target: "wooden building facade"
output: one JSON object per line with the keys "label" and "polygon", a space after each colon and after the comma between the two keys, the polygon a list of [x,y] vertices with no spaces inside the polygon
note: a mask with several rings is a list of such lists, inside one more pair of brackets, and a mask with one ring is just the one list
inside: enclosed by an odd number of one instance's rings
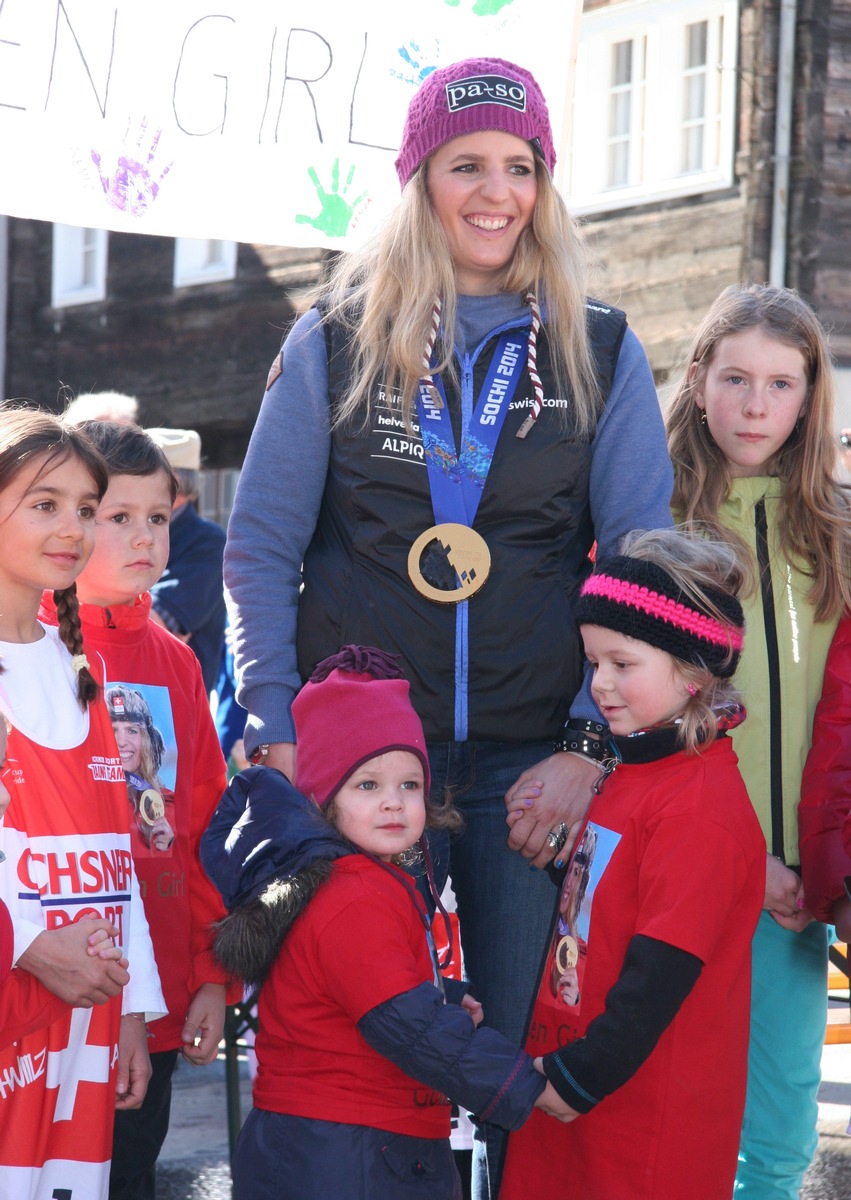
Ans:
{"label": "wooden building facade", "polygon": [[[674,369],[692,331],[720,289],[734,280],[768,278],[774,223],[779,42],[782,11],[791,0],[585,0],[568,191],[596,259],[595,294],[625,308],[662,386]],[[239,468],[261,399],[264,376],[306,288],[317,280],[323,252],[254,245],[239,245],[231,278],[176,287],[174,239],[110,233],[103,296],[90,302],[58,306],[53,302],[54,226],[11,218],[6,223],[7,280],[4,394],[61,409],[70,397],[89,391],[118,390],[139,396],[143,424],[196,427],[210,468]],[[795,52],[791,80],[789,181],[783,195],[789,220],[782,247],[784,280],[812,303],[832,331],[832,348],[844,378],[851,370],[851,0],[797,0],[794,9]],[[662,128],[683,95],[695,119]],[[641,175],[656,144],[656,161],[668,157],[659,182]],[[686,166],[675,164],[680,145]]]}
{"label": "wooden building facade", "polygon": [[[615,204],[582,216],[586,234],[597,264],[596,283],[599,294],[624,308],[647,351],[658,382],[663,383],[675,369],[697,323],[722,288],[738,280],[769,281],[773,231],[781,0],[742,0],[736,12],[734,140],[731,177],[727,185],[644,204]],[[795,38],[789,115],[788,186],[780,197],[786,203],[787,227],[781,246],[783,265],[780,282],[795,288],[812,304],[830,331],[832,349],[844,386],[851,366],[851,0],[799,0],[793,5]],[[634,7],[598,1],[585,4],[585,15]]]}

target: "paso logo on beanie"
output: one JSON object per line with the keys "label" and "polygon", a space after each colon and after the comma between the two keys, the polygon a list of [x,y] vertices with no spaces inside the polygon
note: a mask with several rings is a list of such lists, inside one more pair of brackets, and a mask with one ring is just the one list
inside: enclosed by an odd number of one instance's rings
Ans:
{"label": "paso logo on beanie", "polygon": [[526,88],[522,82],[497,75],[478,75],[445,84],[448,112],[453,113],[472,106],[488,103],[505,105],[520,112],[525,112],[527,99]]}

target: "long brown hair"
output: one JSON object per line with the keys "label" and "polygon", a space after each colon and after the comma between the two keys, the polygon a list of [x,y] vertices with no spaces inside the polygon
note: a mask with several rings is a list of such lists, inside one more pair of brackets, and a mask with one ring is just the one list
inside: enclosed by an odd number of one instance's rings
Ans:
{"label": "long brown hair", "polygon": [[[67,425],[48,412],[7,404],[0,405],[0,493],[10,486],[21,472],[35,461],[42,460],[39,472],[40,476],[69,459],[76,459],[92,478],[98,498],[102,498],[108,483],[107,468],[101,456],[79,428]],[[60,638],[72,656],[83,655],[83,642],[76,585],[54,591],[53,598],[56,606]],[[86,666],[77,671],[77,691],[79,703],[84,711],[99,694],[99,686]]]}
{"label": "long brown hair", "polygon": [[756,566],[749,548],[719,520],[719,509],[730,493],[731,478],[726,457],[713,440],[695,400],[702,395],[709,366],[722,338],[761,327],[767,335],[801,352],[808,384],[806,405],[797,425],[765,470],[781,479],[783,501],[778,518],[781,548],[812,580],[809,596],[817,620],[823,620],[851,604],[851,513],[847,490],[836,480],[837,446],[834,428],[835,385],[825,331],[810,306],[791,289],[759,284],[740,284],[727,287],[713,304],[697,331],[683,374],[667,406],[666,423],[675,476],[672,504],[677,519],[703,528],[718,539],[732,543],[749,569],[749,588],[756,586]]}

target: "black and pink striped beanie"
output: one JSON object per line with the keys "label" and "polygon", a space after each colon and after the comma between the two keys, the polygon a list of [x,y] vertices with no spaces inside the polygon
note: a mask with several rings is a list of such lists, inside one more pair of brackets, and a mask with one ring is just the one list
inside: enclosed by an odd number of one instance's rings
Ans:
{"label": "black and pink striped beanie", "polygon": [[610,629],[654,646],[687,663],[705,667],[718,678],[729,678],[735,673],[743,647],[744,617],[742,608],[735,596],[719,589],[704,588],[706,595],[726,620],[722,621],[700,607],[679,586],[670,574],[655,563],[625,556],[617,556],[599,565],[584,584],[575,611],[576,621]]}

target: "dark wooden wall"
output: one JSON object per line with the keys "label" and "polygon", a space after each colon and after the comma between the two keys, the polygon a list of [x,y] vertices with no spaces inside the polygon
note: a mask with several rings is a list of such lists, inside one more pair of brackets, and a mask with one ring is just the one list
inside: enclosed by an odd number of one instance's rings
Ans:
{"label": "dark wooden wall", "polygon": [[56,309],[50,306],[51,251],[52,227],[47,223],[14,219],[9,222],[9,295],[6,396],[31,400],[60,411],[72,397],[88,391],[115,390],[138,396],[142,424],[195,428],[201,434],[205,466],[240,466],[261,400],[266,374],[294,312],[292,302],[317,278],[322,252],[240,244],[235,281],[175,289],[172,284],[174,241],[169,238],[113,233],[109,237],[107,296],[104,302]]}

